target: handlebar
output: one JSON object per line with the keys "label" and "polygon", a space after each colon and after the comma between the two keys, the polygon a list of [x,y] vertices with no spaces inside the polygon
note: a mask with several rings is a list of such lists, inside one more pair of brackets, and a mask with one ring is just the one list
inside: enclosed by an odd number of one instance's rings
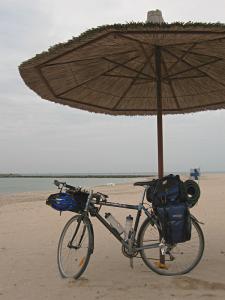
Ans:
{"label": "handlebar", "polygon": [[59,187],[59,189],[61,184],[61,187],[65,187],[66,188],[76,190],[81,188],[77,188],[73,186],[66,184],[66,182],[61,182],[57,180],[54,180],[54,184],[58,187]]}
{"label": "handlebar", "polygon": [[66,183],[64,182],[59,182],[58,180],[54,180],[53,184],[54,183],[58,188],[60,185],[60,184],[64,185]]}
{"label": "handlebar", "polygon": [[[71,190],[80,191],[81,189],[81,187],[76,187],[66,184],[66,182],[61,182],[57,180],[54,180],[54,184],[59,188],[61,188],[61,189],[65,187],[66,188]],[[100,192],[97,192],[92,194],[92,198],[94,198],[98,201],[100,201],[103,197],[103,200],[108,198],[108,195],[104,194]]]}

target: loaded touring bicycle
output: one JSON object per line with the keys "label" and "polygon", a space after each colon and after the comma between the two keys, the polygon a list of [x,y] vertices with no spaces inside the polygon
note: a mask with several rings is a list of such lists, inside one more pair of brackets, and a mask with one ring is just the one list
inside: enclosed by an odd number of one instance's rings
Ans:
{"label": "loaded touring bicycle", "polygon": [[[108,196],[99,192],[95,193],[71,186],[64,182],[54,181],[55,185],[60,189],[59,193],[50,195],[46,202],[46,204],[59,211],[71,211],[77,214],[66,223],[59,240],[57,255],[57,260],[60,273],[64,278],[72,277],[78,279],[86,269],[90,258],[94,251],[94,232],[90,217],[96,217],[113,235],[121,244],[123,254],[130,259],[131,267],[133,267],[133,259],[136,257],[141,257],[147,267],[153,271],[161,275],[181,275],[189,272],[200,262],[204,249],[204,237],[198,221],[194,216],[190,214],[190,208],[196,204],[200,195],[198,184],[191,180],[182,182],[178,175],[170,175],[156,180],[133,183],[136,186],[142,186],[144,189],[143,197],[139,204],[135,205],[117,203],[108,201]],[[102,206],[107,206],[132,210],[136,212],[135,221],[131,215],[127,215],[124,228],[110,213],[106,213],[104,217],[100,213]],[[141,226],[139,226],[140,218],[142,213],[146,214],[146,218]]]}

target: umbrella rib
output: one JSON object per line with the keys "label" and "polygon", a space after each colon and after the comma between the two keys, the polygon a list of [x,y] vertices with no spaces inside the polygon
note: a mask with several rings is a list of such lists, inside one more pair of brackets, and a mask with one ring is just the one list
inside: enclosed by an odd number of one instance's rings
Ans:
{"label": "umbrella rib", "polygon": [[[67,90],[55,96],[60,96],[68,92],[84,85],[85,84],[86,84],[104,75],[110,71],[111,71],[117,68],[119,66],[115,66],[113,67],[109,70],[102,72],[104,73],[98,74],[98,75],[87,80]],[[136,56],[132,58],[131,58],[124,63],[127,63],[131,61],[134,60],[140,56]]]}
{"label": "umbrella rib", "polygon": [[[225,39],[225,36],[221,37],[208,40],[202,40],[198,42],[195,42],[196,45],[203,44],[201,43],[211,42],[220,41]],[[168,47],[180,46],[185,45],[189,45],[190,43],[191,42],[187,42],[185,43],[169,44],[165,45]],[[224,34],[224,32],[219,33],[222,34]],[[212,33],[214,34],[216,34],[216,32]],[[203,33],[201,32],[196,32],[199,33]],[[209,32],[211,33],[213,32]]]}
{"label": "umbrella rib", "polygon": [[[149,64],[154,74],[155,74],[155,71],[151,63],[151,59],[154,54],[154,52],[153,50],[150,56],[146,53],[146,49],[144,48],[144,44],[145,45],[149,46],[149,44],[145,42],[141,41],[137,39],[131,38],[133,37],[126,36],[122,34],[119,34],[119,36],[129,40],[131,40],[137,43],[141,49],[144,54],[146,58],[150,63]],[[155,81],[155,78],[154,79]]]}
{"label": "umbrella rib", "polygon": [[73,105],[74,103],[74,102],[85,106],[89,106],[91,107],[98,108],[110,111],[111,109],[101,106],[92,104],[91,103],[87,103],[72,99],[65,97],[57,97],[60,99],[65,100],[72,103],[70,104]]}
{"label": "umbrella rib", "polygon": [[[162,31],[160,30],[156,33],[160,33],[164,34],[166,31],[166,34],[180,34],[178,33],[185,34],[212,34],[216,35],[217,34],[223,35],[225,34],[224,30],[223,32],[202,31],[170,31],[172,30]],[[209,40],[202,40],[198,42],[195,42],[195,45],[198,45],[203,43],[210,42],[220,41],[225,39],[225,36],[217,38],[216,38]],[[156,32],[154,31],[139,31],[135,30],[137,31],[126,31],[127,34],[131,33],[132,34],[155,34]],[[140,41],[133,38],[124,36],[123,33],[125,32],[118,31],[117,33],[118,35],[127,39],[128,39],[145,44],[149,46],[150,45],[146,42]],[[187,43],[168,44],[165,46],[170,47],[171,47],[183,45],[188,45],[191,43],[189,42],[185,42]]]}
{"label": "umbrella rib", "polygon": [[[201,92],[193,94],[194,93],[184,94],[180,96],[177,96],[177,98],[187,97],[200,96],[211,94],[216,94],[217,92],[217,94],[221,92],[224,92],[224,89],[223,88],[221,89],[212,90],[208,92]],[[149,97],[143,96],[140,98],[147,99],[155,99],[155,97]],[[173,96],[168,96],[164,98],[170,99],[173,99]],[[130,96],[126,98],[132,99],[136,98],[136,96],[134,97]]]}
{"label": "umbrella rib", "polygon": [[60,54],[55,56],[55,57],[49,59],[43,63],[42,63],[38,65],[39,67],[51,61],[53,61],[58,58],[63,56],[71,52],[75,51],[88,45],[93,43],[106,37],[112,33],[113,32],[107,32],[101,36],[99,36],[94,39],[90,40],[85,43],[82,44],[78,46],[73,48],[74,49],[70,49]]}
{"label": "umbrella rib", "polygon": [[[57,97],[60,99],[65,100],[71,103],[72,107],[74,103],[75,102],[82,105],[87,105],[96,108],[98,108],[106,110],[111,111],[111,109],[101,106],[92,104],[79,101],[75,100],[65,97]],[[204,105],[204,106],[201,105],[188,107],[181,110],[187,111],[188,110],[196,109],[204,107],[216,106],[219,105],[224,104],[225,107],[225,101],[221,101],[223,102],[218,102]],[[155,112],[158,110],[156,109],[151,109],[147,110],[139,109],[128,109],[130,110],[129,111],[136,112],[134,111],[141,112],[148,112],[150,111]],[[177,112],[177,109],[167,109],[163,111],[166,112],[164,111],[172,112]],[[128,111],[127,109],[114,109],[114,111],[122,111],[126,112]]]}
{"label": "umbrella rib", "polygon": [[[140,73],[137,73],[136,77],[132,80],[127,88],[120,97],[116,104],[113,106],[113,110],[117,109],[116,108],[123,99],[127,94],[130,90],[134,84],[136,80],[137,80],[140,75]],[[141,72],[144,69],[147,64],[147,61],[146,61],[140,70]]]}
{"label": "umbrella rib", "polygon": [[155,76],[154,80],[155,79],[156,81],[156,74],[152,64],[151,61],[152,58],[155,53],[153,50],[151,54],[150,55],[150,57],[148,54],[142,43],[139,43],[142,50],[144,54],[146,59],[149,61],[149,64],[153,73]]}
{"label": "umbrella rib", "polygon": [[[133,79],[136,77],[132,76],[122,75],[117,74],[119,75],[115,74],[105,74],[104,76],[109,77],[124,78]],[[151,79],[140,77],[138,79],[146,80],[148,81]]]}
{"label": "umbrella rib", "polygon": [[67,67],[71,73],[75,83],[78,84],[78,81],[76,75],[72,69],[71,65],[69,64],[68,63]]}
{"label": "umbrella rib", "polygon": [[225,101],[220,102],[212,103],[208,104],[195,106],[188,107],[185,109],[189,110],[192,109],[196,109],[206,107],[215,106],[223,104],[225,105]]}
{"label": "umbrella rib", "polygon": [[[214,63],[220,60],[223,60],[220,58],[215,59],[212,61],[200,64],[196,66],[191,65],[193,64],[187,63],[182,57],[181,61],[188,64],[189,66],[189,68],[185,70],[181,71],[171,74],[170,74],[162,79],[168,79],[168,77],[172,77],[176,75],[185,73],[192,70],[197,70],[201,72],[202,72],[199,68],[204,66],[207,65]],[[163,50],[167,52],[178,59],[179,59],[179,56],[176,55],[168,50],[169,49],[164,48]]]}
{"label": "umbrella rib", "polygon": [[[173,98],[178,109],[180,109],[180,105],[179,103],[174,89],[173,84],[170,78],[168,78],[168,82],[173,96]],[[166,75],[168,76],[168,71],[165,61],[163,54],[162,56],[162,60],[163,66],[165,70]]]}
{"label": "umbrella rib", "polygon": [[[139,44],[144,44],[149,46],[150,45],[146,42],[141,41],[137,39],[133,38],[129,36],[125,36],[123,33],[119,32],[118,31],[118,36],[119,36],[128,40],[134,41],[135,42]],[[137,32],[132,32],[135,33]]]}
{"label": "umbrella rib", "polygon": [[169,78],[172,80],[176,80],[189,79],[202,78],[207,76],[203,74],[202,75],[190,76],[176,77]]}
{"label": "umbrella rib", "polygon": [[41,68],[38,66],[35,67],[39,75],[45,83],[48,88],[54,97],[56,97],[56,95],[53,89],[50,85],[48,81],[42,72]]}
{"label": "umbrella rib", "polygon": [[115,64],[119,67],[119,66],[122,67],[123,67],[129,70],[142,75],[146,76],[148,78],[154,79],[153,77],[149,76],[150,75],[144,73],[140,71],[138,71],[121,63],[114,61],[105,57],[102,58],[107,61]]}
{"label": "umbrella rib", "polygon": [[225,84],[219,81],[212,76],[207,73],[207,72],[200,70],[199,71],[207,77],[209,78],[218,84],[224,87],[225,87]]}
{"label": "umbrella rib", "polygon": [[[156,82],[150,79],[146,79],[144,80],[143,80],[139,82],[135,82],[134,85],[138,85],[145,84],[149,82]],[[137,78],[140,79],[141,79],[141,78]],[[142,78],[142,79],[143,79],[144,78]]]}
{"label": "umbrella rib", "polygon": [[[207,77],[208,77],[217,83],[224,87],[225,87],[225,84],[221,82],[220,82],[216,79],[214,78],[206,72],[198,69],[198,71]],[[182,62],[183,62],[189,66],[193,67],[193,65],[189,63],[183,59],[182,58]],[[176,55],[168,50],[169,49],[166,49],[171,55],[177,58],[177,55]]]}
{"label": "umbrella rib", "polygon": [[[195,54],[193,55],[203,56],[214,59],[220,59],[220,58],[216,56],[206,55],[208,54],[198,53],[193,51],[189,51],[189,54]],[[186,51],[181,49],[180,49],[176,49],[182,52]]]}
{"label": "umbrella rib", "polygon": [[[201,108],[201,109],[205,107],[211,107],[209,106],[213,107],[219,105],[224,104],[224,108],[225,106],[225,101],[220,102],[212,103],[209,104],[194,106],[184,108],[183,107],[181,111],[189,111],[189,110]],[[150,111],[155,112],[158,110],[156,109],[143,110],[137,109],[129,109],[129,111],[137,111],[141,112],[140,111],[146,112],[144,111],[149,112]],[[168,112],[176,112],[179,110],[175,109],[167,109],[163,111],[165,112],[163,113]],[[115,109],[115,111],[128,111],[127,109]]]}
{"label": "umbrella rib", "polygon": [[[145,56],[148,61],[150,61],[150,65],[152,69],[153,73],[155,73],[155,72],[151,64],[151,58],[153,57],[154,53],[153,51],[150,56],[146,55],[148,54],[146,53],[144,48],[143,45],[139,45],[141,46]],[[105,74],[105,76],[119,77],[124,78],[128,78],[133,79],[136,77],[132,76],[121,75],[111,74]],[[137,79],[140,79],[150,81],[155,81],[155,77],[154,80],[147,79],[147,78],[140,77]],[[148,76],[150,76],[149,74]]]}
{"label": "umbrella rib", "polygon": [[[172,69],[185,57],[189,52],[190,54],[191,49],[193,49],[196,45],[195,43],[191,45],[188,49],[189,50],[186,50],[184,54],[182,56],[178,58],[176,62],[167,70],[168,75]],[[163,50],[164,50],[163,46],[162,49]]]}
{"label": "umbrella rib", "polygon": [[172,78],[174,76],[188,72],[193,70],[197,70],[201,72],[202,71],[198,68],[200,68],[207,65],[212,64],[221,60],[222,59],[215,59],[215,60],[208,62],[200,64],[201,65],[194,66],[191,64],[190,63],[190,68],[187,69],[173,74],[169,74],[168,76],[163,78],[164,79],[168,79],[169,77]]}
{"label": "umbrella rib", "polygon": [[93,92],[93,91],[97,93],[109,96],[118,97],[118,96],[113,94],[109,92],[107,92],[100,90],[96,89],[92,87],[87,86],[86,89],[89,90]]}
{"label": "umbrella rib", "polygon": [[[55,63],[49,63],[42,65],[41,66],[41,67],[45,67],[52,66],[61,65],[65,64],[74,63],[86,61],[100,59],[103,57],[101,56],[97,56],[93,57],[90,57],[88,58],[75,60]],[[132,53],[137,51],[135,50],[131,50],[127,51],[124,51],[116,53],[108,54],[109,55],[114,55],[127,54]]]}

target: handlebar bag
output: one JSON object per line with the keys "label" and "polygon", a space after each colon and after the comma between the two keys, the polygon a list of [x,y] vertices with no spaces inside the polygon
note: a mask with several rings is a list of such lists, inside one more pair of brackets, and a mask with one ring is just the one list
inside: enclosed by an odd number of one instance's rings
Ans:
{"label": "handlebar bag", "polygon": [[80,191],[76,192],[64,192],[53,194],[50,195],[46,201],[46,204],[50,206],[54,209],[60,211],[66,211],[79,212],[84,210],[87,201],[88,195],[88,193]]}

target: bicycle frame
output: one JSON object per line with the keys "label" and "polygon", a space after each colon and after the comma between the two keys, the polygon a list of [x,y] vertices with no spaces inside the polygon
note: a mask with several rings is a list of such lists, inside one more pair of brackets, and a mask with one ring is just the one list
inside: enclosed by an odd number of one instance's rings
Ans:
{"label": "bicycle frame", "polygon": [[[147,188],[145,188],[142,198],[141,202],[137,205],[123,204],[122,203],[110,202],[103,201],[97,202],[92,200],[92,193],[90,193],[89,197],[86,204],[85,213],[88,213],[90,209],[90,203],[95,204],[93,205],[105,206],[121,208],[127,209],[136,210],[137,212],[134,225],[133,236],[132,241],[134,242],[136,239],[138,226],[142,212],[143,211],[149,219],[149,221],[153,224],[151,225],[156,225],[158,226],[152,217],[151,213],[147,210],[143,204]],[[100,215],[98,211],[91,211],[91,215],[95,216],[114,236],[125,248],[128,248],[129,246],[126,240],[124,240],[115,228],[114,228]],[[135,251],[139,251],[143,249],[158,248],[160,243],[154,243],[156,244],[146,245],[142,247],[136,247],[132,249]]]}

